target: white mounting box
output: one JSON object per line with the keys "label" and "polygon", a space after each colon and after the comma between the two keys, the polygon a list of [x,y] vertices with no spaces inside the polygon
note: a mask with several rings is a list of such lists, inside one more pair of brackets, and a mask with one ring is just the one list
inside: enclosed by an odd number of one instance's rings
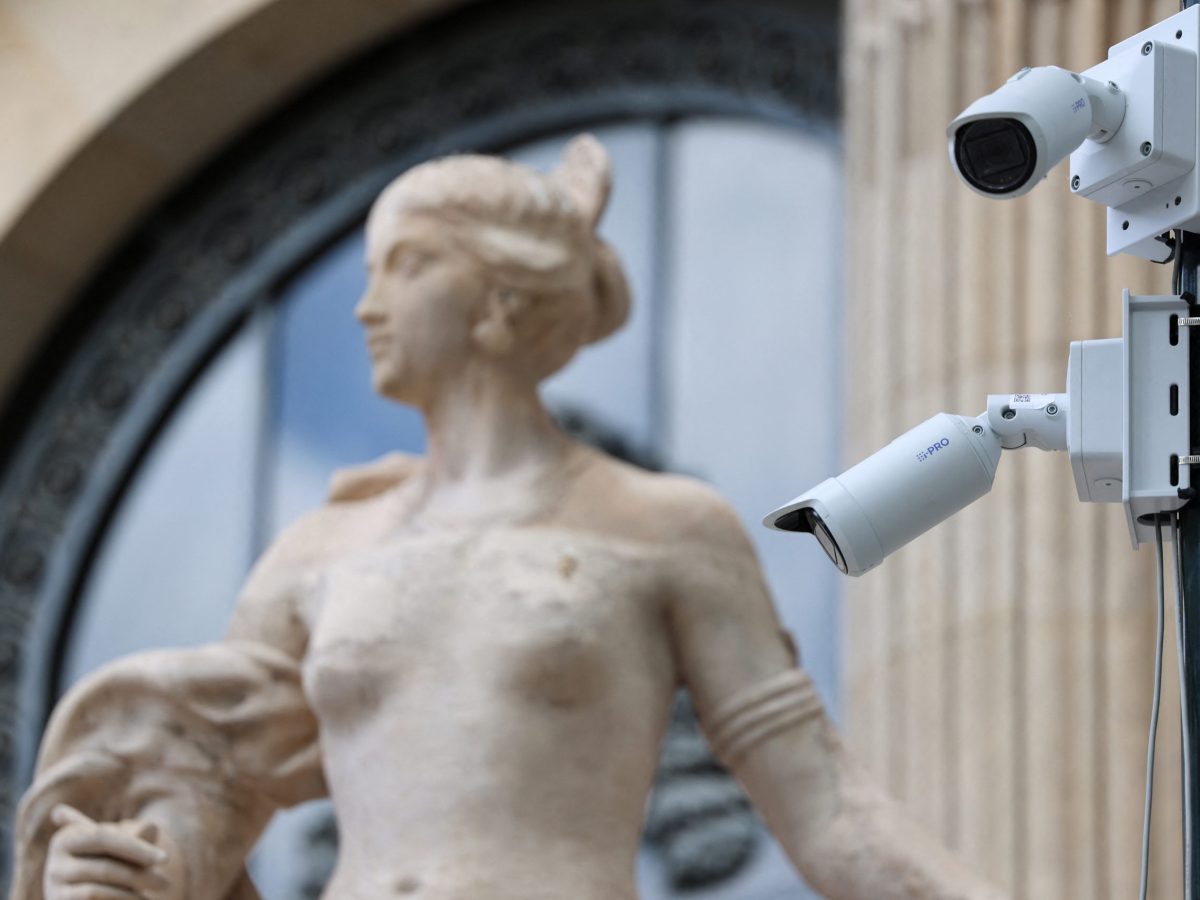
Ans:
{"label": "white mounting box", "polygon": [[1125,434],[1123,414],[1124,370],[1124,341],[1120,338],[1075,341],[1070,344],[1067,387],[1069,397],[1068,448],[1079,499],[1084,502],[1122,502],[1123,462]]}
{"label": "white mounting box", "polygon": [[1179,463],[1179,457],[1190,453],[1189,406],[1189,345],[1187,329],[1176,326],[1171,319],[1188,316],[1188,304],[1176,295],[1134,297],[1124,290],[1124,350],[1122,499],[1134,549],[1142,542],[1155,541],[1154,514],[1174,510],[1184,505],[1177,492],[1190,486],[1190,466]]}
{"label": "white mounting box", "polygon": [[1190,467],[1178,460],[1189,452],[1189,346],[1186,329],[1171,321],[1188,314],[1187,304],[1178,295],[1137,297],[1124,292],[1124,338],[1071,342],[1067,377],[1068,409],[1067,445],[1079,500],[1086,502],[1122,502],[1134,548],[1155,538],[1153,515],[1183,507],[1178,490],[1191,487]]}
{"label": "white mounting box", "polygon": [[1087,139],[1071,156],[1071,182],[1074,193],[1108,206],[1108,254],[1124,252],[1162,263],[1170,256],[1169,246],[1158,238],[1172,229],[1200,230],[1200,167],[1196,166],[1197,147],[1200,143],[1200,6],[1193,6],[1110,48],[1108,59],[1082,74],[1100,81],[1115,83],[1127,97],[1126,120],[1106,144]]}

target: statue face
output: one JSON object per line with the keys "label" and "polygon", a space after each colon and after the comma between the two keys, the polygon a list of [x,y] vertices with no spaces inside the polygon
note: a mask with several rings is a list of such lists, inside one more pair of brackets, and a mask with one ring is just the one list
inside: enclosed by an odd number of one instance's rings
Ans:
{"label": "statue face", "polygon": [[372,366],[374,388],[380,393],[398,401],[423,407],[433,397],[437,385],[465,368],[476,350],[471,331],[482,307],[487,285],[477,266],[460,251],[437,242],[436,224],[393,218],[372,217],[367,230],[368,288],[354,311],[363,326]]}

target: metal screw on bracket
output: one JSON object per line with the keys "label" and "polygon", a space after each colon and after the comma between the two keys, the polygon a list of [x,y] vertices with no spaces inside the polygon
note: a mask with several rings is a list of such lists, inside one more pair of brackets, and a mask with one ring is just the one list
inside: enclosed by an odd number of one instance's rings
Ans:
{"label": "metal screw on bracket", "polygon": [[1152,52],[1153,48],[1153,41],[1148,41],[1142,46],[1141,51],[1143,55],[1148,55]]}
{"label": "metal screw on bracket", "polygon": [[1047,405],[1046,410],[1047,415],[1051,416],[1055,416],[1059,410],[1056,404],[1051,403]]}
{"label": "metal screw on bracket", "polygon": [[1071,186],[1072,190],[1077,190],[1080,186],[1081,180],[1079,175],[1074,175],[1071,180]]}
{"label": "metal screw on bracket", "polygon": [[1151,154],[1153,147],[1151,142],[1147,141],[1142,143],[1141,148],[1141,152],[1143,156],[1148,156]]}
{"label": "metal screw on bracket", "polygon": [[973,434],[974,433],[977,435],[984,433],[984,428],[980,425],[976,425],[972,427]]}
{"label": "metal screw on bracket", "polygon": [[1016,411],[1010,408],[1005,408],[1002,413],[1002,417],[1007,420],[1012,419],[1016,416]]}
{"label": "metal screw on bracket", "polygon": [[1115,81],[1109,81],[1107,84],[1110,92],[1115,94],[1120,92],[1120,88]]}

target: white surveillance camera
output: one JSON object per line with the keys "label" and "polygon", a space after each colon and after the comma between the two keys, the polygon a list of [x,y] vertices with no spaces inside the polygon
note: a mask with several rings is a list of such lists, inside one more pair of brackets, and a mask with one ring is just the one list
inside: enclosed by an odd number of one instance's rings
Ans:
{"label": "white surveillance camera", "polygon": [[986,412],[973,419],[940,412],[842,474],[826,480],[764,517],[765,526],[780,531],[811,533],[842,572],[857,577],[878,565],[884,558],[990,491],[1001,451],[1025,448],[1068,452],[1079,500],[1087,502],[1120,502],[1124,507],[1133,547],[1155,539],[1155,522],[1185,504],[1192,491],[1191,466],[1200,464],[1200,456],[1190,456],[1190,342],[1178,336],[1185,327],[1200,327],[1200,318],[1190,319],[1188,302],[1177,295],[1137,297],[1124,292],[1124,338],[1075,342],[1069,350],[1066,393],[988,395]]}
{"label": "white surveillance camera", "polygon": [[987,426],[987,414],[976,419],[941,413],[909,431],[841,475],[829,479],[765,517],[764,524],[775,530],[812,533],[843,574],[860,575],[879,564],[885,557],[991,490],[1002,447],[1000,436]]}
{"label": "white surveillance camera", "polygon": [[1014,198],[1029,192],[1050,170],[1088,139],[1101,143],[1111,139],[1125,119],[1126,97],[1117,87],[1055,66],[1022,69],[998,90],[975,101],[947,127],[950,159],[957,172],[976,193],[995,198]]}
{"label": "white surveillance camera", "polygon": [[1170,231],[1200,231],[1200,174],[1197,125],[1200,108],[1200,4],[1195,4],[1110,47],[1105,60],[1077,74],[1057,67],[1024,68],[996,91],[970,105],[947,129],[951,164],[970,188],[985,197],[1017,198],[1031,189],[1069,153],[1071,194],[1107,206],[1107,250],[1110,255],[1123,252],[1160,263],[1169,261],[1174,251]]}

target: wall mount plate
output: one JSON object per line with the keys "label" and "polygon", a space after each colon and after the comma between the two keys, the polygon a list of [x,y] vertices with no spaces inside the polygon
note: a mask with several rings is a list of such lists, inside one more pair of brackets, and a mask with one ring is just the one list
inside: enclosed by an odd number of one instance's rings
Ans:
{"label": "wall mount plate", "polygon": [[1190,452],[1189,342],[1186,328],[1178,326],[1177,319],[1188,315],[1188,304],[1177,295],[1134,296],[1126,289],[1123,296],[1124,318],[1124,342],[1122,499],[1134,549],[1144,542],[1155,542],[1154,515],[1179,509],[1186,501],[1179,498],[1179,490],[1191,487],[1190,468],[1179,460]]}
{"label": "wall mount plate", "polygon": [[1081,74],[1105,82],[1115,82],[1127,96],[1126,122],[1106,144],[1087,139],[1071,156],[1071,182],[1074,193],[1107,206],[1107,252],[1111,255],[1123,252],[1161,263],[1170,257],[1170,246],[1159,238],[1173,229],[1200,230],[1200,167],[1196,166],[1197,148],[1200,144],[1200,6],[1193,6],[1111,47],[1107,60]]}

